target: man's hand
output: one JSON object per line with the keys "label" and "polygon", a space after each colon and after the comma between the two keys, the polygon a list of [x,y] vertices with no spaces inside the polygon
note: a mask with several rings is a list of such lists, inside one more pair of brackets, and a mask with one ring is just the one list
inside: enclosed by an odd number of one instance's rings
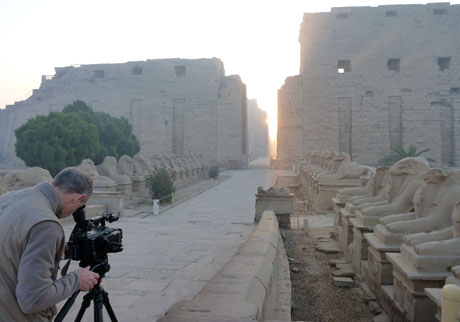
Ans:
{"label": "man's hand", "polygon": [[99,276],[100,275],[91,271],[90,270],[90,266],[89,266],[75,270],[75,273],[79,276],[80,280],[80,290],[83,291],[88,291],[94,287],[98,282]]}

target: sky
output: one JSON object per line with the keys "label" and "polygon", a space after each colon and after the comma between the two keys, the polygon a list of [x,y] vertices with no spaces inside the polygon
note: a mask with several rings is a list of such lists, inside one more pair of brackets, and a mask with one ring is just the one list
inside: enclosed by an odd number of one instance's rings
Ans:
{"label": "sky", "polygon": [[28,98],[34,89],[39,88],[42,75],[54,75],[54,68],[78,64],[120,63],[165,58],[219,58],[223,61],[227,75],[239,74],[247,87],[248,98],[257,99],[259,107],[268,112],[270,137],[276,136],[277,91],[283,84],[286,77],[297,75],[300,61],[299,30],[304,12],[329,12],[332,7],[357,6],[374,6],[390,4],[425,4],[426,2],[409,1],[399,2],[394,1],[330,0],[315,1],[311,0],[143,0],[115,0],[0,0],[0,108]]}

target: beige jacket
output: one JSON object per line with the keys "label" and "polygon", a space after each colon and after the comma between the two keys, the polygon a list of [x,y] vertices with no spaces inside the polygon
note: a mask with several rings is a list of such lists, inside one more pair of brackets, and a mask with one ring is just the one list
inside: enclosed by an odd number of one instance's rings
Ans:
{"label": "beige jacket", "polygon": [[65,247],[64,233],[57,216],[61,211],[61,203],[53,187],[48,183],[42,183],[34,187],[15,192],[11,192],[0,196],[0,316],[2,321],[50,321],[56,313],[55,304],[69,296],[79,288],[79,278],[74,272],[56,281],[60,261]]}

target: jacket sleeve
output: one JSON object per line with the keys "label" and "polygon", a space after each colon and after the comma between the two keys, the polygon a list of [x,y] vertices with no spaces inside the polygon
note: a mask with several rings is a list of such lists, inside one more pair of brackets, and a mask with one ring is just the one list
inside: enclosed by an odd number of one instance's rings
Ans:
{"label": "jacket sleeve", "polygon": [[16,289],[17,300],[20,308],[26,314],[38,312],[49,308],[68,297],[79,289],[80,280],[76,273],[70,273],[54,281],[52,274],[54,269],[56,256],[64,237],[62,229],[57,222],[49,221],[45,221],[37,224],[29,231],[28,238],[19,264],[18,273],[18,283]]}

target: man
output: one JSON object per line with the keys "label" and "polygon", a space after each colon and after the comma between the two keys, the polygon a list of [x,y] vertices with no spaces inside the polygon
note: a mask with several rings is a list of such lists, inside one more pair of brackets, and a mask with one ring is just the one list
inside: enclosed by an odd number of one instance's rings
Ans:
{"label": "man", "polygon": [[99,277],[96,273],[89,271],[89,267],[79,269],[62,277],[57,279],[59,263],[62,258],[65,247],[64,231],[58,219],[66,217],[85,204],[92,194],[92,178],[75,168],[66,168],[59,173],[51,183],[43,182],[33,187],[18,191],[10,192],[0,196],[0,321],[50,321],[57,312],[55,304],[65,299],[78,290],[87,291],[96,285]]}

